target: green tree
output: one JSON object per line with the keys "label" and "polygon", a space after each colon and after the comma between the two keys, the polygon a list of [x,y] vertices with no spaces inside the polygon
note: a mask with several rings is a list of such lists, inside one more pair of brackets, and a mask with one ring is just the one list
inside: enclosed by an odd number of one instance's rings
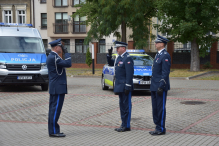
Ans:
{"label": "green tree", "polygon": [[90,52],[88,47],[86,54],[86,63],[90,68],[90,66],[92,63],[91,53]]}
{"label": "green tree", "polygon": [[[126,33],[127,27],[132,29],[133,33],[129,37],[134,39],[136,48],[142,48],[146,46],[150,36],[150,32],[149,27],[151,23],[151,19],[156,13],[155,5],[153,0],[86,0],[86,2],[76,6],[80,7],[73,16],[79,15],[80,17],[85,16],[87,17],[86,24],[90,26],[90,30],[89,30],[85,39],[86,44],[93,39],[99,40],[104,36],[108,36],[113,33],[114,36],[121,39],[121,41],[126,42]],[[121,34],[117,31],[120,26],[122,31]]]}
{"label": "green tree", "polygon": [[211,35],[205,35],[210,31],[214,33],[218,33],[219,27],[218,23],[219,21],[219,0],[158,0],[156,2],[158,11],[157,15],[159,20],[162,21],[162,25],[155,25],[155,27],[159,27],[159,31],[163,32],[167,32],[167,33],[171,40],[180,42],[185,43],[191,41],[191,58],[190,71],[200,71],[200,57],[204,57],[207,52],[206,50],[210,48],[212,43],[218,40],[218,37],[214,37]]}

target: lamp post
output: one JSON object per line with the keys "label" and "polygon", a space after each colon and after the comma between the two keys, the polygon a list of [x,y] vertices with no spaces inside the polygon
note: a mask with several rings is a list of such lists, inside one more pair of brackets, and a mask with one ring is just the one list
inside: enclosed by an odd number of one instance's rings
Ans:
{"label": "lamp post", "polygon": [[93,69],[95,69],[94,64],[94,44],[92,44],[92,70],[93,74],[95,74],[95,70]]}

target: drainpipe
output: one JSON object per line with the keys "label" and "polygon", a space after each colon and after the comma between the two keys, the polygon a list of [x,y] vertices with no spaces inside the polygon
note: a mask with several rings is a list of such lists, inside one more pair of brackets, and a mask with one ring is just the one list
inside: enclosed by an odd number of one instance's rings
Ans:
{"label": "drainpipe", "polygon": [[33,1],[33,26],[35,29],[35,11],[34,0]]}

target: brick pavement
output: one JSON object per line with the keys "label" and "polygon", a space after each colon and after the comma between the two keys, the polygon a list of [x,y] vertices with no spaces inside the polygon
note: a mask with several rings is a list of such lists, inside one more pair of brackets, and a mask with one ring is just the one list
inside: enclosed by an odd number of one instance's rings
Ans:
{"label": "brick pavement", "polygon": [[[55,139],[48,137],[47,131],[47,122],[49,93],[40,91],[40,87],[0,87],[0,146],[5,145],[219,145],[219,124],[218,120],[219,116],[219,101],[218,94],[219,89],[217,81],[175,80],[171,80],[171,89],[168,93],[166,126],[167,130],[167,135],[155,137],[147,133],[154,128],[152,117],[150,92],[133,92],[132,103],[133,105],[131,122],[132,132],[118,133],[113,129],[121,124],[119,109],[119,104],[118,96],[113,94],[112,90],[102,91],[100,85],[100,78],[68,78],[68,84],[69,94],[66,95],[62,112],[59,121],[61,127],[61,131],[65,133],[68,137]],[[181,104],[182,101],[202,101],[206,104],[196,105],[189,105]]]}

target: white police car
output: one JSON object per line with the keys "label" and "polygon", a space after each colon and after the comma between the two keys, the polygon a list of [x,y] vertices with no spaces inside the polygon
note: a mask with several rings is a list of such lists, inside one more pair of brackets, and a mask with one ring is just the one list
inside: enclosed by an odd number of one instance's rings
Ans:
{"label": "white police car", "polygon": [[40,85],[43,91],[48,91],[48,85],[49,81],[48,76],[48,70],[46,64],[46,58],[47,60],[46,54],[40,33],[36,28],[28,28],[33,26],[30,24],[5,23],[4,23],[0,23],[0,85]]}
{"label": "white police car", "polygon": [[[134,62],[134,74],[133,78],[134,90],[150,90],[151,79],[152,71],[153,58],[150,56],[146,54],[144,50],[127,50],[127,51],[132,58]],[[102,72],[102,80],[101,78],[102,89],[105,90],[109,89],[109,87],[113,87],[114,89],[115,79],[114,66],[110,66],[107,64],[105,65],[104,66]],[[116,58],[117,54],[113,54],[112,57],[115,58]]]}

